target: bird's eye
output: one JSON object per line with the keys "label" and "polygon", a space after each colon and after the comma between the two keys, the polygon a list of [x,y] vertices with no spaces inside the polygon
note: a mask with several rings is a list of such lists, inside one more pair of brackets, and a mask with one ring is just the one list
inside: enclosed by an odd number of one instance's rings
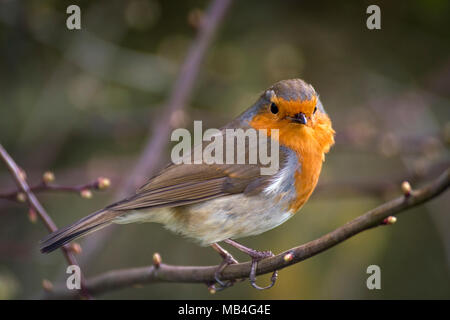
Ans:
{"label": "bird's eye", "polygon": [[314,109],[313,114],[315,114],[317,110],[317,105]]}
{"label": "bird's eye", "polygon": [[270,111],[274,114],[277,114],[279,110],[276,104],[274,103],[272,103],[270,107]]}

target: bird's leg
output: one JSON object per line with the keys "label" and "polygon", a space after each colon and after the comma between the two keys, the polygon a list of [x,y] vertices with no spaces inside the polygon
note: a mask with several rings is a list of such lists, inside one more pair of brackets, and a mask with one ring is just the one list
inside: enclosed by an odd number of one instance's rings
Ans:
{"label": "bird's leg", "polygon": [[275,256],[271,251],[258,251],[247,247],[231,239],[227,239],[223,242],[225,242],[243,252],[249,255],[252,259],[251,271],[249,277],[251,285],[258,290],[262,290],[271,288],[275,283],[277,279],[278,275],[278,271],[276,269],[273,273],[271,279],[271,284],[265,287],[261,287],[256,284],[256,276],[257,262],[265,258]]}
{"label": "bird's leg", "polygon": [[221,263],[217,269],[215,273],[215,279],[217,283],[222,287],[218,289],[220,290],[224,289],[233,285],[234,281],[223,282],[220,278],[221,274],[226,267],[231,264],[235,264],[239,262],[231,255],[231,254],[216,243],[214,243],[210,245],[214,250],[218,252],[223,259]]}

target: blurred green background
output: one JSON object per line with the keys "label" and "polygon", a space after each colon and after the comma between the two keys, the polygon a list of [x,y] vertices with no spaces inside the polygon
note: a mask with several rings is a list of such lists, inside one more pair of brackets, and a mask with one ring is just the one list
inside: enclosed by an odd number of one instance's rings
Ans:
{"label": "blurred green background", "polygon": [[[278,228],[253,238],[241,239],[247,246],[276,253],[316,238],[389,199],[399,196],[401,179],[408,178],[415,187],[434,178],[449,165],[450,112],[450,2],[445,0],[417,1],[235,1],[208,51],[188,108],[173,116],[179,126],[190,128],[194,120],[204,120],[204,127],[219,127],[251,105],[263,90],[278,80],[299,77],[314,85],[337,130],[337,142],[327,158],[318,188],[299,214]],[[53,170],[59,183],[71,185],[89,182],[100,176],[110,177],[113,187],[87,200],[73,194],[40,194],[39,198],[58,226],[64,226],[110,203],[139,157],[151,127],[163,112],[163,107],[208,1],[107,0],[101,1],[76,1],[82,12],[82,31],[68,31],[65,25],[66,9],[74,1],[8,1],[0,3],[0,142],[27,172],[30,183],[37,183],[45,170]],[[256,291],[246,282],[211,296],[204,284],[155,284],[108,293],[101,298],[126,299],[385,299],[450,298],[450,198],[447,192],[435,200],[401,215],[395,225],[365,232],[319,255],[281,271],[276,287],[266,291]],[[42,278],[57,282],[64,275],[66,264],[60,252],[44,256],[38,252],[38,241],[47,234],[42,223],[31,224],[23,205],[0,199],[0,299],[39,298],[42,291]],[[185,265],[213,265],[221,261],[211,248],[201,248],[153,223],[118,226],[100,249],[86,258],[86,242],[95,243],[96,233],[81,241],[84,252],[78,257],[87,276],[114,269],[150,265],[153,252],[160,252],[165,263]],[[381,30],[368,31],[366,9],[371,3],[381,6]],[[381,266],[382,290],[368,290],[366,268],[373,264]],[[0,165],[0,191],[11,190],[15,185],[4,167]],[[168,160],[169,146],[159,162],[162,167]],[[258,282],[267,283],[270,276],[259,276]],[[240,261],[248,258],[230,249]]]}

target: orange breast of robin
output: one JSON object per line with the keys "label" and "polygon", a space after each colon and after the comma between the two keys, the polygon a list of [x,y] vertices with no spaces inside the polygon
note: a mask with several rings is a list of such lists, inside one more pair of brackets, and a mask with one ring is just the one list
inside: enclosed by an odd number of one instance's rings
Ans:
{"label": "orange breast of robin", "polygon": [[295,180],[296,198],[290,205],[290,209],[296,212],[308,199],[314,190],[318,181],[325,155],[334,143],[334,131],[329,117],[324,113],[318,112],[311,117],[306,125],[298,124],[286,119],[275,119],[273,115],[268,112],[263,112],[258,114],[250,121],[250,125],[256,129],[267,129],[269,137],[271,134],[271,129],[279,129],[279,141],[280,145],[287,147],[296,152],[298,160],[301,165],[295,173]]}

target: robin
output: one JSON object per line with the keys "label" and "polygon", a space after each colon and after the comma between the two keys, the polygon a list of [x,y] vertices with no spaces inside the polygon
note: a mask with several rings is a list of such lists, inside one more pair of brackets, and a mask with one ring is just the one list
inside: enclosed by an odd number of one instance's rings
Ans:
{"label": "robin", "polygon": [[[334,133],[331,121],[326,113],[314,88],[299,78],[278,82],[263,92],[256,103],[222,129],[223,134],[228,128],[256,129],[267,129],[267,140],[277,139],[279,146],[279,170],[271,175],[261,175],[260,164],[205,164],[170,164],[129,197],[91,214],[80,220],[47,236],[41,243],[40,252],[48,253],[75,239],[113,223],[120,224],[135,222],[154,222],[163,224],[167,229],[193,239],[203,246],[209,245],[219,253],[223,259],[216,272],[216,282],[225,287],[231,285],[220,280],[220,275],[227,265],[238,262],[224,249],[218,243],[222,241],[248,254],[253,261],[249,280],[256,289],[265,289],[274,285],[276,278],[276,271],[272,277],[272,282],[268,287],[262,288],[255,284],[257,261],[273,255],[270,251],[257,251],[238,243],[234,239],[260,234],[276,227],[291,218],[306,202],[315,188],[318,181],[325,155],[334,143]],[[273,134],[275,128],[279,131],[277,135]]]}

